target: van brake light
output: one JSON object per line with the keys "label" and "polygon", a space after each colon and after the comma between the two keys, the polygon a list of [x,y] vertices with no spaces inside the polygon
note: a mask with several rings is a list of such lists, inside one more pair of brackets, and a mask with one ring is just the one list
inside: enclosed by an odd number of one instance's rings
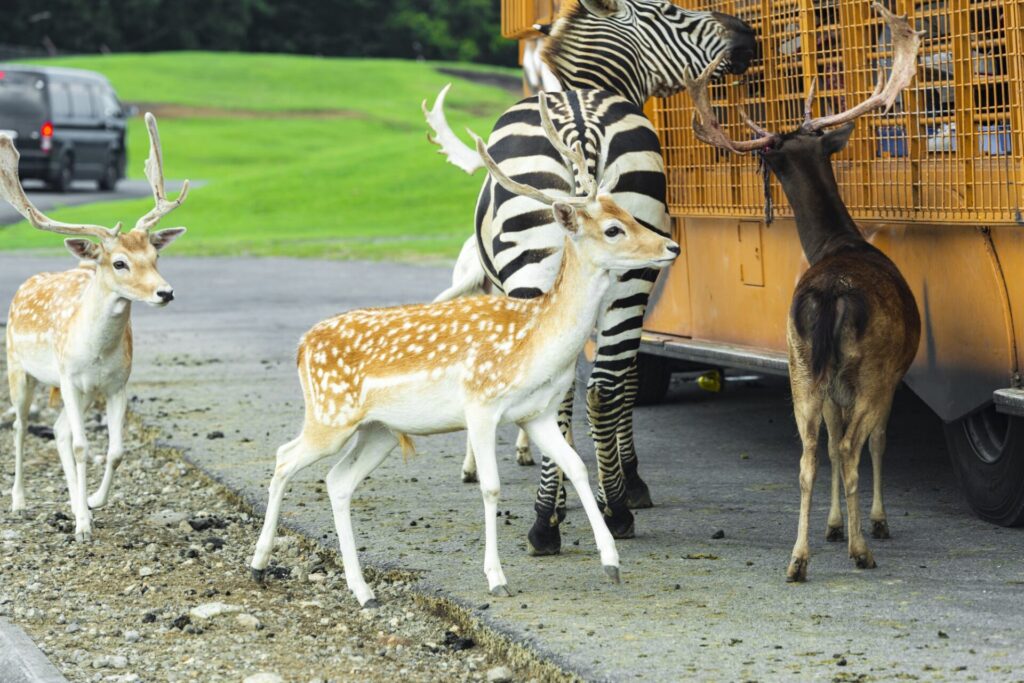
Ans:
{"label": "van brake light", "polygon": [[51,151],[52,147],[53,126],[50,121],[46,121],[41,127],[40,131],[41,137],[41,151],[47,153]]}

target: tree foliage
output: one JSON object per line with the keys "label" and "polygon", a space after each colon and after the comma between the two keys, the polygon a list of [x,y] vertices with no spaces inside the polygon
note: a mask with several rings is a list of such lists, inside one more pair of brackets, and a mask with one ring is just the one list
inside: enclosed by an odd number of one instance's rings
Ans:
{"label": "tree foliage", "polygon": [[180,50],[185,49],[276,52],[345,56],[421,58],[515,64],[515,44],[500,37],[498,0],[390,0],[387,4],[373,0],[143,0],[4,0],[3,19],[0,23],[0,44],[77,53]]}

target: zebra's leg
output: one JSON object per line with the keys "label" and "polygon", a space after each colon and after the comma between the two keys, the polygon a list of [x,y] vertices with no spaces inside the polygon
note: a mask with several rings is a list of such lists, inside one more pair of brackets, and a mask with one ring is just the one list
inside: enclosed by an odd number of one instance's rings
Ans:
{"label": "zebra's leg", "polygon": [[617,446],[617,428],[621,417],[622,397],[615,395],[614,390],[593,381],[593,376],[587,392],[587,404],[592,437],[597,455],[599,492],[598,500],[610,532],[617,539],[631,538],[635,535],[634,518],[626,503],[625,483]]}
{"label": "zebra's leg", "polygon": [[[528,534],[528,542],[529,554],[535,556],[554,555],[560,553],[561,541],[559,525],[564,519],[566,514],[566,496],[563,472],[551,459],[543,455],[541,465],[541,477],[534,508],[537,516]],[[574,386],[566,394],[559,409],[558,422],[563,435],[568,443],[572,444],[571,424],[574,393]]]}
{"label": "zebra's leg", "polygon": [[625,411],[617,429],[617,443],[625,481],[627,506],[631,509],[640,509],[654,507],[648,487],[638,474],[638,461],[635,450],[633,435],[632,409],[635,404],[638,388],[638,376],[637,363],[635,359],[628,372],[625,383],[625,396],[624,400],[629,409]]}

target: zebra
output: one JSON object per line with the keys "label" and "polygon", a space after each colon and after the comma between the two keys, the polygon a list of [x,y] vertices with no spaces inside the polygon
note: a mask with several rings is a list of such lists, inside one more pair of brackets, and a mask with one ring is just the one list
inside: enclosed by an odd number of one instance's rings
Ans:
{"label": "zebra", "polygon": [[[574,191],[574,180],[540,125],[538,97],[544,97],[558,135],[568,147],[581,143],[591,173],[601,181],[616,176],[609,193],[644,226],[666,236],[670,231],[664,167],[658,136],[641,108],[649,96],[664,96],[683,90],[686,70],[699,73],[724,52],[716,77],[745,71],[754,53],[754,32],[745,22],[726,14],[682,10],[666,0],[569,0],[551,29],[542,57],[564,88],[563,92],[541,93],[513,105],[496,122],[486,146],[503,171],[513,179],[546,190]],[[595,362],[587,386],[587,409],[598,462],[599,502],[611,533],[617,538],[631,538],[635,532],[631,509],[652,506],[648,487],[639,475],[632,431],[632,410],[637,392],[636,360],[645,309],[656,276],[652,270],[624,272],[610,291],[597,325]],[[484,275],[497,291],[511,297],[534,297],[550,288],[559,267],[562,241],[548,213],[531,198],[513,195],[487,178],[483,184],[475,211],[476,249]],[[537,516],[527,536],[531,555],[557,554],[561,546],[559,526],[566,513],[562,473],[545,458],[534,508]],[[477,153],[459,141],[443,119],[443,90],[432,111],[424,111],[448,160],[472,174],[479,161]],[[570,391],[562,405],[560,421],[568,439],[573,397]]]}

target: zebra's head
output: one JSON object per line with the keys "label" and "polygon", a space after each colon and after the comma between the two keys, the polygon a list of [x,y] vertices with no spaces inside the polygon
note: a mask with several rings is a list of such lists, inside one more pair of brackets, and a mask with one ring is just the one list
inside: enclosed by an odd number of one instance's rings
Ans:
{"label": "zebra's head", "polygon": [[545,62],[566,89],[599,89],[619,94],[640,106],[651,96],[668,96],[684,89],[684,77],[687,70],[699,73],[724,53],[716,78],[728,73],[744,73],[754,56],[756,45],[755,35],[750,26],[738,18],[717,12],[685,10],[666,0],[566,0],[560,16],[552,27],[543,56]]}

